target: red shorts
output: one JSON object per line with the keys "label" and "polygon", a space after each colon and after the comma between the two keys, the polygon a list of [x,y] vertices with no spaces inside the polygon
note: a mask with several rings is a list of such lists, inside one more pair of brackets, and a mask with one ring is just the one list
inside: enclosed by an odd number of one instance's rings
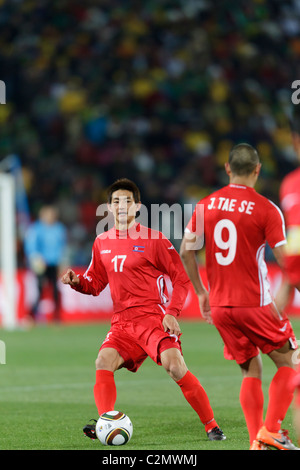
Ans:
{"label": "red shorts", "polygon": [[164,331],[162,324],[163,315],[158,314],[148,314],[140,315],[138,320],[136,316],[133,321],[123,321],[119,319],[118,322],[112,322],[112,325],[100,349],[109,348],[115,348],[124,360],[123,367],[135,373],[148,356],[157,364],[161,365],[160,355],[164,351],[171,348],[177,348],[182,354],[181,343],[179,338]]}
{"label": "red shorts", "polygon": [[234,360],[239,364],[242,364],[253,357],[257,356],[260,349],[265,355],[284,346],[287,341],[290,341],[291,349],[297,349],[297,342],[289,320],[285,317],[280,317],[273,304],[261,307],[211,307],[212,319],[224,342],[224,358]]}

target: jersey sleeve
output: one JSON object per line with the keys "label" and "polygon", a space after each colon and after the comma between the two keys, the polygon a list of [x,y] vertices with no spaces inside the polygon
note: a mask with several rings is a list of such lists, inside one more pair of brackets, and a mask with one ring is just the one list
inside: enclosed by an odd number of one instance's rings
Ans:
{"label": "jersey sleeve", "polygon": [[156,267],[163,273],[169,276],[173,289],[171,300],[166,310],[166,314],[170,314],[174,316],[179,316],[184,305],[189,289],[190,281],[183,266],[179,255],[170,241],[166,238],[163,238],[156,240],[155,261]]}
{"label": "jersey sleeve", "polygon": [[285,223],[283,215],[281,211],[278,206],[271,201],[269,201],[269,207],[265,216],[265,236],[267,241],[271,248],[274,248],[285,244],[286,242]]}
{"label": "jersey sleeve", "polygon": [[78,275],[80,282],[78,286],[72,287],[75,290],[81,293],[96,296],[105,288],[108,283],[108,279],[106,271],[104,266],[101,260],[100,250],[96,240],[93,246],[92,252],[92,256],[91,261],[87,269],[83,275],[80,274]]}

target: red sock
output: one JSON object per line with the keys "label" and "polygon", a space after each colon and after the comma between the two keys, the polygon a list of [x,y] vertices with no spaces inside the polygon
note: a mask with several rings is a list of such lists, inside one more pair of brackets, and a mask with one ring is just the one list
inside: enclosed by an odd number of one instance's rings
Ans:
{"label": "red sock", "polygon": [[115,403],[117,395],[113,372],[105,370],[96,370],[96,382],[94,386],[94,397],[99,416],[105,412],[114,410]]}
{"label": "red sock", "polygon": [[210,405],[209,400],[205,391],[196,377],[189,371],[184,375],[184,377],[177,382],[184,396],[188,402],[197,413],[202,423],[204,424],[206,432],[208,432],[217,425],[216,421],[214,420],[214,416],[213,411]]}
{"label": "red sock", "polygon": [[266,429],[271,432],[279,432],[283,420],[293,399],[293,391],[292,382],[295,376],[296,371],[290,367],[280,367],[271,382],[269,389],[269,402],[265,422]]}
{"label": "red sock", "polygon": [[259,430],[263,424],[263,408],[264,400],[262,388],[262,383],[259,378],[251,377],[245,377],[242,382],[240,392],[240,402],[244,415],[249,435],[250,445],[254,441]]}

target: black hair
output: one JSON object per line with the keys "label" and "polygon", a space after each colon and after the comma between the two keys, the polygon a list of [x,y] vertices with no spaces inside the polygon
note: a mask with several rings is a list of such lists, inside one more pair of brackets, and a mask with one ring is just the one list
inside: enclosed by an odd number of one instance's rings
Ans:
{"label": "black hair", "polygon": [[132,181],[126,178],[122,178],[117,180],[112,184],[111,184],[107,190],[107,195],[108,203],[110,204],[112,199],[112,195],[115,191],[122,190],[126,190],[132,192],[134,199],[136,203],[140,202],[140,191],[136,184]]}

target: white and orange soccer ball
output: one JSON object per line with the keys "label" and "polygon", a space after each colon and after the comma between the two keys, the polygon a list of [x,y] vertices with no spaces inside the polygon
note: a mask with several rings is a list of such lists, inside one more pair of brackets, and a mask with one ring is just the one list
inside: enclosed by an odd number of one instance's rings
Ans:
{"label": "white and orange soccer ball", "polygon": [[95,430],[98,438],[102,444],[107,445],[117,446],[122,445],[128,443],[132,436],[133,430],[133,426],[131,421],[129,417],[125,414],[119,411],[114,410],[102,414],[97,421]]}

